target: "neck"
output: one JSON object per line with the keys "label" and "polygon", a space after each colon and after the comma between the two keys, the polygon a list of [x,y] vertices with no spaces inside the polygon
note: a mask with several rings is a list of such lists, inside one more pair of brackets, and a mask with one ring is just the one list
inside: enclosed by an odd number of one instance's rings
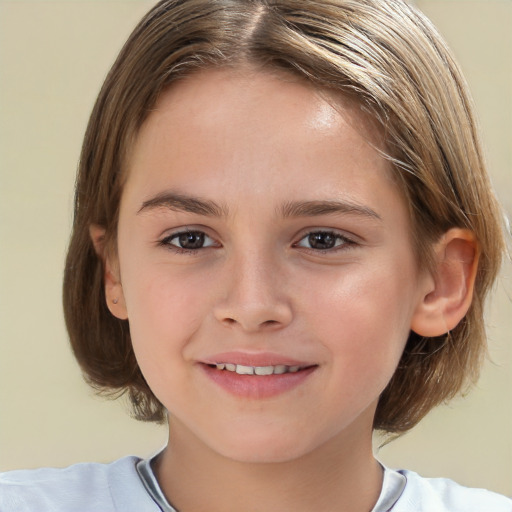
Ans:
{"label": "neck", "polygon": [[365,436],[352,436],[348,433],[337,436],[308,454],[290,461],[266,463],[242,462],[227,458],[211,450],[180,424],[170,421],[171,433],[169,445],[156,462],[155,472],[165,495],[179,512],[206,510],[213,512],[237,511],[260,512],[271,510],[302,512],[314,510],[318,512],[369,512],[378,499],[382,484],[382,469],[373,456],[372,450],[371,431]]}

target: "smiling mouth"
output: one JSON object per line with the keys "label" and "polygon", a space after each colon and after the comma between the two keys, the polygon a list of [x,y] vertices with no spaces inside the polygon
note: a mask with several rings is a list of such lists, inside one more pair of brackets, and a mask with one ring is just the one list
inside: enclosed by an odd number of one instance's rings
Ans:
{"label": "smiling mouth", "polygon": [[209,364],[208,367],[215,368],[220,371],[225,371],[239,374],[240,375],[254,375],[259,376],[280,375],[288,373],[294,373],[311,368],[311,367],[315,365],[301,366],[275,365],[263,366],[249,366],[230,363],[219,363],[215,364]]}
{"label": "smiling mouth", "polygon": [[[284,358],[265,356],[265,361],[263,356],[252,357],[253,361],[243,360],[251,357],[238,354],[233,354],[231,361],[226,363],[227,356],[218,356],[217,361],[208,361],[201,364],[204,374],[223,390],[238,398],[254,400],[260,400],[278,396],[304,384],[318,369],[320,365],[290,360],[286,361],[278,360]],[[267,364],[271,362],[276,364]]]}

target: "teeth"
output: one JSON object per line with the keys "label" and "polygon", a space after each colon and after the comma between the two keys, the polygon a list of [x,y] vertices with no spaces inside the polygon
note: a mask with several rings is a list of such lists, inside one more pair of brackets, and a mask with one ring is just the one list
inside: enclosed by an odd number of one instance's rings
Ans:
{"label": "teeth", "polygon": [[268,366],[266,367],[255,367],[254,369],[254,373],[257,375],[270,375],[274,373],[274,369],[272,366]]}
{"label": "teeth", "polygon": [[301,368],[301,366],[292,366],[282,365],[254,367],[253,366],[237,365],[230,363],[218,363],[215,365],[217,370],[225,370],[242,375],[257,375],[262,376],[275,374],[276,375],[287,373],[297,373]]}
{"label": "teeth", "polygon": [[253,375],[254,373],[255,368],[250,366],[236,365],[236,373],[242,375]]}

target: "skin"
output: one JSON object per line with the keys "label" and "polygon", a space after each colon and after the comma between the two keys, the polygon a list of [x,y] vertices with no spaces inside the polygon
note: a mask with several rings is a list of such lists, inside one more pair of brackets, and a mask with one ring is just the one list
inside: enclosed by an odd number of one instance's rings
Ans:
{"label": "skin", "polygon": [[[132,152],[120,209],[117,257],[106,259],[106,298],[114,316],[128,318],[136,357],[150,387],[170,413],[170,443],[157,462],[156,473],[164,493],[180,511],[300,510],[368,512],[378,499],[383,475],[372,453],[372,424],[378,398],[393,374],[411,329],[427,332],[451,327],[452,319],[438,300],[442,293],[457,318],[465,306],[476,262],[471,237],[459,229],[444,236],[437,253],[459,259],[459,245],[470,263],[442,266],[449,278],[443,289],[434,276],[420,270],[414,256],[407,208],[391,174],[389,166],[376,149],[381,145],[379,134],[352,103],[301,83],[288,75],[248,70],[202,70],[165,91],[140,131]],[[314,368],[296,387],[269,397],[238,397],[214,383],[204,371],[204,363],[227,351],[250,357],[265,352],[306,363]],[[183,251],[177,233],[204,233],[203,245]],[[328,233],[335,245],[322,250],[314,242]],[[466,292],[452,301],[453,288],[463,286]],[[93,241],[101,239],[102,228],[92,227]],[[208,211],[200,211],[189,198],[199,199]],[[322,202],[323,208],[311,208],[312,202]],[[285,208],[300,203],[302,208]]]}

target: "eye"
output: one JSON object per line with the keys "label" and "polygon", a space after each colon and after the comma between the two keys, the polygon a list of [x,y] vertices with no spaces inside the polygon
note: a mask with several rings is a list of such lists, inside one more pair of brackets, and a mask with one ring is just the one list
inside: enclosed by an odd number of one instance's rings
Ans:
{"label": "eye", "polygon": [[217,245],[215,241],[203,232],[195,230],[188,230],[173,234],[163,239],[160,243],[161,245],[172,246],[179,250],[190,251],[198,250],[200,249]]}
{"label": "eye", "polygon": [[342,246],[355,244],[354,242],[348,238],[336,232],[330,231],[315,231],[309,233],[298,242],[295,246],[321,251],[335,249]]}

